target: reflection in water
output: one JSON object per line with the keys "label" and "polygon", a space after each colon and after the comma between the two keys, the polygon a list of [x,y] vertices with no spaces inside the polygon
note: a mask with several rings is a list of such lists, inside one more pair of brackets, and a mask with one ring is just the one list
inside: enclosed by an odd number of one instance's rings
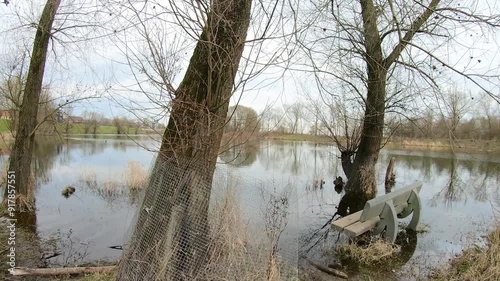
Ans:
{"label": "reflection in water", "polygon": [[395,244],[400,246],[400,251],[395,257],[397,262],[395,265],[393,262],[392,266],[394,266],[393,269],[400,267],[404,265],[411,259],[414,254],[417,247],[418,238],[417,236],[417,232],[410,229],[405,229],[399,233],[396,239]]}
{"label": "reflection in water", "polygon": [[[125,139],[94,139],[74,138],[66,142],[40,141],[35,149],[34,164],[38,187],[36,191],[37,215],[29,224],[37,226],[39,235],[45,239],[59,230],[66,234],[72,229],[71,238],[87,245],[84,262],[101,260],[116,261],[122,252],[110,252],[107,247],[126,243],[142,192],[129,192],[128,188],[124,188],[124,172],[130,160],[138,161],[146,169],[151,165],[154,154]],[[396,158],[395,172],[398,176],[393,190],[417,181],[423,181],[424,185],[420,193],[423,207],[421,222],[429,224],[432,231],[418,237],[418,244],[407,244],[402,264],[413,256],[431,252],[433,262],[449,253],[450,248],[460,251],[461,247],[446,241],[456,241],[456,235],[478,230],[469,224],[463,224],[464,219],[487,221],[491,218],[491,201],[498,206],[500,201],[500,163],[497,156],[457,154],[388,149],[381,152],[379,163],[387,163],[392,156]],[[293,182],[297,199],[290,203],[290,208],[297,216],[297,222],[290,222],[286,230],[287,236],[299,238],[310,237],[312,230],[320,228],[334,214],[342,192],[334,188],[333,182],[342,173],[339,156],[335,147],[328,145],[303,142],[281,142],[254,143],[238,146],[225,151],[220,157],[226,167],[232,167],[248,181],[249,185],[242,185],[241,196],[244,207],[254,216],[262,215],[255,211],[255,202],[260,201],[259,192],[252,190],[256,181],[273,179],[276,185]],[[384,192],[385,165],[378,165],[377,172],[380,195]],[[76,186],[76,193],[66,199],[60,195],[63,186]],[[307,185],[312,186],[315,182],[325,181],[324,188],[306,190]],[[451,202],[460,202],[461,208],[453,208]],[[156,147],[157,142],[146,142],[147,146]],[[255,221],[256,217],[248,217],[248,221]],[[283,248],[291,246],[284,243]]]}
{"label": "reflection in water", "polygon": [[453,202],[458,202],[462,200],[465,194],[464,183],[460,177],[457,173],[458,160],[455,156],[450,159],[449,174],[449,178],[446,184],[443,189],[439,192],[435,194],[431,201],[431,205],[435,207],[438,203],[437,202],[441,197],[446,207],[450,208],[454,207],[453,206]]}
{"label": "reflection in water", "polygon": [[228,144],[229,148],[224,151],[220,154],[220,159],[224,161],[224,163],[234,166],[249,166],[253,164],[256,160],[257,156],[258,144],[251,142],[244,142],[246,143],[238,144],[234,143]]}

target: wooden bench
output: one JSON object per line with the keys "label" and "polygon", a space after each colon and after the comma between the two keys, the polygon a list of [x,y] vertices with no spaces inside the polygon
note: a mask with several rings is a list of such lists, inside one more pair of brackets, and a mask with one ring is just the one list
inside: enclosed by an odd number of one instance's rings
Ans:
{"label": "wooden bench", "polygon": [[422,185],[421,181],[405,187],[367,201],[363,210],[347,216],[333,222],[332,226],[335,230],[344,231],[349,237],[355,237],[373,229],[374,234],[379,234],[384,230],[386,231],[385,236],[392,244],[395,240],[398,232],[398,218],[404,218],[413,213],[412,218],[407,228],[415,230],[419,221],[421,212],[421,206],[420,199],[418,195]]}

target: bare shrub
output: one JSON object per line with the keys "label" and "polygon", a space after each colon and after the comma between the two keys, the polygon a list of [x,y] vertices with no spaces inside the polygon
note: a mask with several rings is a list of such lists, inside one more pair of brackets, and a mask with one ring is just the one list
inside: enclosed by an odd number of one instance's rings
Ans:
{"label": "bare shrub", "polygon": [[108,179],[103,182],[98,182],[97,177],[95,170],[91,168],[84,168],[80,175],[79,182],[80,186],[86,189],[107,201],[108,202],[113,202],[125,193],[124,190],[124,184],[120,180],[116,179]]}
{"label": "bare shrub", "polygon": [[147,181],[148,176],[147,173],[138,162],[133,161],[129,161],[126,169],[127,183],[128,187],[132,190],[142,189],[146,187]]}
{"label": "bare shrub", "polygon": [[278,252],[278,246],[281,236],[288,222],[288,194],[261,190],[264,199],[263,214],[265,230],[262,234],[257,234],[254,228],[246,222],[244,213],[240,205],[240,200],[238,194],[238,183],[234,176],[230,174],[227,178],[225,191],[220,200],[213,205],[210,215],[210,230],[209,263],[204,277],[209,280],[264,280],[269,281],[290,280],[290,275],[285,275],[290,271]]}
{"label": "bare shrub", "polygon": [[279,192],[274,188],[273,192],[266,196],[263,193],[263,197],[267,197],[267,203],[264,210],[265,229],[268,240],[269,247],[270,249],[267,255],[268,264],[267,269],[267,280],[281,280],[280,262],[278,252],[278,247],[280,239],[288,223],[289,194],[286,192]]}
{"label": "bare shrub", "polygon": [[238,280],[266,280],[266,270],[264,262],[266,253],[260,245],[259,239],[250,239],[248,232],[249,226],[245,223],[243,213],[241,209],[236,188],[236,180],[230,175],[228,178],[227,185],[222,200],[215,203],[211,212],[210,225],[209,261],[205,276],[210,280],[223,280],[220,278],[228,278],[233,281],[232,277]]}
{"label": "bare shrub", "polygon": [[83,184],[91,189],[93,189],[97,188],[97,177],[96,173],[93,169],[87,168],[83,168],[82,172],[80,174],[79,182]]}

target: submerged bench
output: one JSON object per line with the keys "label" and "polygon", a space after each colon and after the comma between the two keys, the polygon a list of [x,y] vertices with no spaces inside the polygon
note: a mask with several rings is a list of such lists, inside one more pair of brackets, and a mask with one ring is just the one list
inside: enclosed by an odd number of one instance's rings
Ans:
{"label": "submerged bench", "polygon": [[385,236],[392,244],[395,240],[398,232],[398,218],[404,218],[413,213],[412,218],[407,228],[415,230],[419,221],[421,212],[421,206],[420,199],[418,195],[422,185],[421,181],[405,187],[367,201],[363,210],[347,216],[333,222],[332,227],[336,230],[345,232],[349,237],[355,237],[373,229],[374,234],[379,234],[386,230]]}

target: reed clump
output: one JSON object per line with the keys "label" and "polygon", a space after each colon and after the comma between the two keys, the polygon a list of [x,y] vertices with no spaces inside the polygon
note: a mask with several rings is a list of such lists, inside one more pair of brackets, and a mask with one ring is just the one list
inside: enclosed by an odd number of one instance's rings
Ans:
{"label": "reed clump", "polygon": [[140,163],[133,161],[129,161],[126,170],[127,184],[130,190],[137,190],[145,188],[147,184],[148,175],[146,170],[142,167]]}
{"label": "reed clump", "polygon": [[400,252],[400,247],[387,241],[383,239],[376,239],[378,240],[371,241],[366,244],[360,245],[356,243],[352,243],[339,245],[336,249],[336,253],[342,258],[351,260],[359,264],[370,266],[379,264],[386,261]]}
{"label": "reed clump", "polygon": [[479,281],[496,280],[500,280],[500,224],[486,237],[487,245],[483,248],[475,245],[463,252],[452,260],[449,266],[440,269],[431,276],[431,280],[445,280],[449,281],[470,280]]}
{"label": "reed clump", "polygon": [[209,263],[205,275],[211,280],[215,280],[219,278],[228,278],[231,280],[254,280],[266,280],[266,276],[265,251],[257,245],[255,239],[250,239],[248,226],[245,221],[239,202],[236,189],[233,182],[229,181],[228,185],[221,200],[215,203],[210,216],[210,226]]}

